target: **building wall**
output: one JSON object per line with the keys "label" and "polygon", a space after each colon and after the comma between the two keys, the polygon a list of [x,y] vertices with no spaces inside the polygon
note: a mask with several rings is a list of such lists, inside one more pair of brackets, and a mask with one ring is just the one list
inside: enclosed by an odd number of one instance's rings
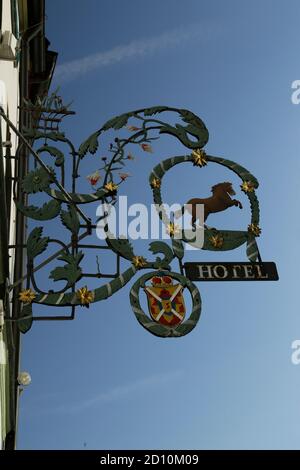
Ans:
{"label": "building wall", "polygon": [[[2,19],[0,27],[2,38],[5,31],[9,31],[12,35],[7,46],[0,47],[0,103],[10,120],[18,127],[19,106],[19,66],[18,61],[13,58],[18,56],[18,51],[15,49],[18,44],[16,35],[18,35],[16,28],[17,8],[17,1],[13,0],[0,0],[1,15]],[[4,314],[3,301],[0,299],[0,404],[0,449],[3,448],[6,435],[10,430],[9,401],[9,377],[8,362],[7,331],[5,330],[3,318]],[[4,158],[8,150],[13,157],[16,153],[18,143],[15,134],[8,132],[8,127],[2,118],[1,127],[2,141],[7,142],[2,147],[3,159],[2,163],[5,176],[9,170],[12,177],[15,175],[15,160],[10,158],[10,169],[8,165],[8,159]],[[12,200],[11,202],[8,244],[14,244],[15,236],[15,208]],[[12,282],[14,259],[13,253],[10,252],[9,266],[10,280]],[[15,16],[13,21],[12,12]],[[5,312],[6,316],[10,312]],[[5,252],[1,255],[5,256]]]}
{"label": "building wall", "polygon": [[[0,233],[0,449],[11,450],[16,448],[19,393],[18,378],[20,362],[20,333],[17,322],[21,306],[18,295],[23,286],[19,284],[15,287],[13,298],[7,299],[5,284],[7,277],[12,284],[23,276],[26,260],[24,246],[26,233],[26,220],[20,211],[16,212],[13,200],[12,184],[14,176],[17,176],[16,187],[16,196],[18,200],[26,202],[19,183],[28,172],[29,150],[18,141],[17,137],[0,116],[0,125],[2,137],[0,141],[0,212],[1,216]],[[23,128],[37,125],[39,116],[28,116],[28,112],[22,107],[23,99],[35,103],[38,97],[47,95],[56,63],[57,53],[48,49],[49,42],[45,35],[45,0],[0,0],[0,10],[2,18],[0,29],[1,33],[0,50],[0,103],[11,123],[22,133]],[[15,250],[8,249],[8,245],[16,245]],[[28,142],[33,145],[33,140]],[[3,146],[1,140],[5,142]]]}

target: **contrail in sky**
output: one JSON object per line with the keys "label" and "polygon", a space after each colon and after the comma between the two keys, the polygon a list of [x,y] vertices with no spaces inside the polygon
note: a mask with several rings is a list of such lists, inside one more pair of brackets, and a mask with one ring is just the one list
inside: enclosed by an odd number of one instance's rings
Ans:
{"label": "contrail in sky", "polygon": [[[55,70],[55,77],[58,81],[63,82],[70,81],[93,70],[108,66],[128,60],[140,58],[152,55],[156,52],[161,51],[193,41],[205,41],[215,36],[219,29],[216,25],[206,21],[205,24],[199,23],[168,31],[158,36],[145,39],[136,40],[124,45],[120,45],[106,51],[96,53],[58,65]],[[195,48],[193,53],[195,55]]]}
{"label": "contrail in sky", "polygon": [[162,387],[170,382],[170,381],[177,380],[182,376],[182,370],[176,370],[168,373],[156,375],[141,379],[125,385],[121,385],[104,392],[98,394],[91,398],[73,405],[62,407],[62,411],[66,411],[72,413],[80,411],[93,406],[102,405],[113,401],[117,401],[123,398],[149,388],[150,387],[155,388]]}
{"label": "contrail in sky", "polygon": [[42,411],[39,404],[38,414],[51,414],[55,413],[64,414],[75,414],[83,411],[91,407],[95,407],[107,404],[112,402],[119,401],[132,395],[135,396],[136,393],[162,388],[169,386],[170,382],[182,379],[183,374],[183,370],[176,370],[162,374],[158,374],[136,380],[123,385],[119,385],[105,391],[100,392],[90,397],[76,403],[65,403],[67,404],[47,408],[46,406]]}

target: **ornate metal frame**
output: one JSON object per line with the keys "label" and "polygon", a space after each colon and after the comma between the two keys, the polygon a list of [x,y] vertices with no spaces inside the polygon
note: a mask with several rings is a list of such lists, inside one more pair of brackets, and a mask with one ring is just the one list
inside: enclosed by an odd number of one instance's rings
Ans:
{"label": "ornate metal frame", "polygon": [[[43,236],[43,225],[34,227],[28,235],[26,246],[27,258],[27,268],[24,276],[6,287],[8,294],[25,281],[25,287],[19,295],[23,307],[20,316],[17,320],[20,331],[24,333],[29,330],[34,320],[73,320],[76,306],[88,306],[92,303],[108,298],[131,280],[138,270],[153,269],[163,274],[167,272],[190,291],[193,301],[193,310],[190,318],[177,328],[169,329],[148,321],[138,301],[138,291],[154,273],[146,274],[136,282],[131,290],[130,299],[135,314],[142,325],[158,336],[181,336],[189,332],[196,324],[200,316],[201,304],[199,291],[183,274],[184,243],[188,240],[174,237],[174,224],[164,212],[159,213],[171,236],[171,245],[161,241],[152,241],[148,247],[156,259],[146,259],[136,252],[128,239],[107,238],[104,245],[84,244],[85,240],[97,226],[84,212],[84,205],[96,201],[117,204],[118,188],[126,178],[126,174],[117,179],[117,172],[132,158],[126,148],[129,143],[141,146],[144,151],[151,151],[151,142],[163,134],[175,137],[189,151],[185,155],[168,158],[154,167],[149,177],[154,203],[163,206],[161,190],[164,175],[176,165],[185,163],[194,165],[200,168],[211,163],[223,165],[237,174],[242,180],[241,188],[248,196],[251,209],[251,221],[246,231],[217,231],[213,229],[206,229],[203,249],[215,251],[231,250],[246,243],[248,259],[253,262],[260,259],[256,238],[260,234],[259,221],[259,206],[255,191],[259,182],[249,171],[232,161],[219,157],[207,155],[203,149],[209,139],[209,133],[203,121],[191,111],[164,106],[159,106],[132,111],[113,118],[86,139],[77,149],[59,128],[61,122],[64,117],[74,114],[56,93],[35,103],[25,102],[23,109],[35,119],[39,117],[39,125],[18,131],[1,108],[0,114],[34,158],[34,167],[21,181],[15,180],[14,198],[17,209],[29,219],[42,222],[60,217],[62,223],[69,234],[69,242]],[[110,145],[111,159],[103,159],[102,171],[105,175],[101,187],[89,194],[77,193],[77,185],[80,165],[86,156],[98,152],[99,138],[104,132],[111,130],[118,131],[125,126],[130,134],[128,138],[116,138]],[[112,274],[102,273],[84,273],[80,264],[86,248],[101,250],[110,250],[116,254],[116,272]],[[63,266],[56,267],[49,274],[50,279],[67,282],[61,290],[45,292],[39,288],[35,276],[38,271],[55,259],[65,262]],[[33,316],[32,311],[33,304],[71,308],[70,316]],[[55,142],[67,145],[71,158],[72,174],[70,191],[66,190],[66,156]],[[95,289],[84,286],[77,288],[77,283],[85,277],[107,279],[106,283]],[[39,206],[27,205],[23,202],[32,194],[41,193],[48,196],[49,201]],[[172,125],[156,117],[167,112],[177,113],[182,122]],[[35,259],[47,250],[52,243],[60,245],[56,252],[37,264]],[[54,158],[54,167],[45,164],[43,157],[46,153]],[[126,259],[130,264],[126,271],[120,272],[120,259]],[[170,265],[174,260],[178,260],[180,273],[172,273]],[[17,199],[16,185],[21,185],[25,197]],[[29,142],[43,140],[43,144],[35,150]]]}

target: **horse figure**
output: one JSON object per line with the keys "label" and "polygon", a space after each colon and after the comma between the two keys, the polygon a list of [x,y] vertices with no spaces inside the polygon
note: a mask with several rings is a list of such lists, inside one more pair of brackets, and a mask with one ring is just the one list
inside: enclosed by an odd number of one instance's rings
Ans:
{"label": "horse figure", "polygon": [[[200,204],[204,205],[204,223],[208,216],[212,213],[223,211],[232,206],[236,206],[242,209],[242,205],[240,201],[233,199],[230,197],[236,194],[232,187],[232,183],[228,182],[224,182],[215,185],[211,188],[212,196],[207,198],[193,198],[188,201],[185,205],[187,210],[192,216],[191,224],[195,229],[196,220],[200,219],[200,211],[197,211],[197,205]],[[175,218],[179,218],[183,214],[185,207],[183,207],[181,211],[175,211]]]}

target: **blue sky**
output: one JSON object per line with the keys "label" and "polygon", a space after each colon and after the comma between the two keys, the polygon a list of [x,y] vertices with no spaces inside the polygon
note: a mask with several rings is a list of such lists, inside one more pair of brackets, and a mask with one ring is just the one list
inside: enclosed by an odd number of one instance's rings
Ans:
{"label": "blue sky", "polygon": [[[260,201],[262,234],[259,243],[262,259],[277,262],[280,279],[277,283],[198,283],[203,303],[201,318],[195,330],[185,337],[172,340],[156,338],[140,327],[131,310],[128,295],[131,284],[108,300],[78,311],[75,322],[37,322],[22,341],[22,368],[32,373],[32,384],[21,395],[18,448],[23,449],[133,449],[138,448],[167,449],[299,449],[300,389],[300,367],[291,363],[291,342],[300,338],[298,283],[300,257],[298,248],[300,224],[298,215],[299,195],[300,107],[291,103],[291,82],[300,78],[298,45],[300,4],[297,0],[209,1],[142,1],[52,0],[47,3],[47,34],[59,57],[53,87],[60,85],[65,102],[73,101],[76,117],[67,119],[66,129],[77,144],[111,117],[131,110],[159,104],[190,109],[204,120],[211,134],[206,152],[234,160],[249,169],[260,181],[258,196]],[[226,170],[212,166],[201,177],[189,168],[174,170],[163,195],[169,200],[208,195],[211,185],[229,179],[238,191],[239,200],[247,201],[238,188],[239,179]],[[128,193],[130,201],[151,203],[151,194],[147,186],[148,174],[156,163],[178,151],[179,146],[166,139],[161,152],[157,151],[152,155],[140,153],[128,169],[132,176],[122,191]],[[219,227],[244,229],[249,219],[249,206],[243,210],[233,209],[210,220]],[[245,248],[221,254],[194,251],[187,254],[189,260],[211,260],[246,261]],[[96,168],[106,151],[105,145],[84,169],[82,176]],[[48,230],[57,231],[53,221]]]}

